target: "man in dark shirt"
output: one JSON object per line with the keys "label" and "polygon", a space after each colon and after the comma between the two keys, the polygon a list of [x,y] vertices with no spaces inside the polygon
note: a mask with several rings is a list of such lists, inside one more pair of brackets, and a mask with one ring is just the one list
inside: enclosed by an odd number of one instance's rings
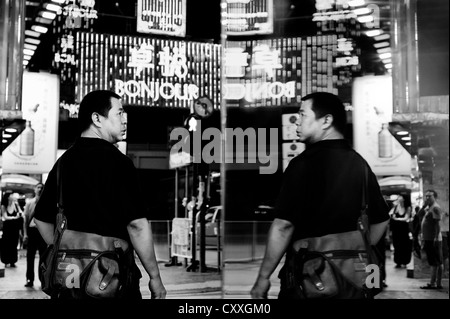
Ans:
{"label": "man in dark shirt", "polygon": [[[109,91],[98,90],[87,94],[80,104],[78,120],[80,125],[81,137],[60,158],[49,173],[43,192],[35,210],[35,221],[40,232],[47,244],[52,243],[57,210],[57,165],[61,161],[61,182],[64,211],[67,218],[68,229],[124,239],[132,245],[150,278],[149,287],[152,298],[165,298],[166,291],[162,283],[154,249],[151,228],[145,214],[144,198],[140,192],[137,170],[130,159],[119,151],[115,144],[124,139],[127,127],[126,115],[118,95]],[[130,296],[141,298],[139,287],[140,270],[134,265],[137,275]]]}
{"label": "man in dark shirt", "polygon": [[[251,291],[252,298],[267,298],[267,293],[270,288],[270,277],[288,248],[296,248],[301,239],[357,230],[357,220],[361,213],[362,195],[365,183],[365,166],[369,170],[368,193],[371,244],[376,244],[383,234],[389,221],[388,207],[382,195],[376,178],[363,158],[348,145],[343,136],[346,120],[346,112],[343,104],[336,96],[329,93],[319,92],[303,97],[297,123],[297,134],[300,141],[306,144],[306,150],[291,161],[285,172],[281,190],[275,207],[276,216],[270,228],[265,255],[256,281]],[[280,295],[282,298],[285,287],[282,279]]]}

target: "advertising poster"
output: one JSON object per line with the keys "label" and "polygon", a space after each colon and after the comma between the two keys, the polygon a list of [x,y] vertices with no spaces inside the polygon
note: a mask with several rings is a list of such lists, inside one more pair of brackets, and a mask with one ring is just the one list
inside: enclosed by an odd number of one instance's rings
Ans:
{"label": "advertising poster", "polygon": [[23,77],[22,109],[23,119],[27,121],[25,128],[22,132],[3,152],[3,172],[8,173],[31,174],[41,174],[48,173],[51,169],[56,160],[58,130],[59,104],[59,80],[57,75],[46,73],[24,72]]}
{"label": "advertising poster", "polygon": [[365,158],[376,175],[411,175],[411,155],[392,134],[389,130],[389,124],[392,120],[393,109],[392,88],[392,80],[390,76],[364,76],[366,77],[355,78],[353,85],[353,94],[352,98],[353,108],[354,149]]}

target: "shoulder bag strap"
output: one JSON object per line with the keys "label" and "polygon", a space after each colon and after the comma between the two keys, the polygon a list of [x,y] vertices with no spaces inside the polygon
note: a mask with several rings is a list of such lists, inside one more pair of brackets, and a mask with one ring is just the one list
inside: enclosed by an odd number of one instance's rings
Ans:
{"label": "shoulder bag strap", "polygon": [[371,260],[373,255],[372,251],[372,247],[370,243],[370,225],[368,217],[368,199],[369,177],[369,172],[366,163],[364,163],[364,177],[363,186],[362,199],[361,214],[358,220],[358,228],[360,231],[363,238],[366,250],[368,255],[369,263],[375,262]]}
{"label": "shoulder bag strap", "polygon": [[64,214],[63,204],[62,187],[61,170],[62,162],[60,158],[57,165],[56,183],[57,193],[57,203],[58,213],[56,217],[56,225],[54,235],[54,246],[58,248],[63,233],[67,226],[67,222],[66,217]]}

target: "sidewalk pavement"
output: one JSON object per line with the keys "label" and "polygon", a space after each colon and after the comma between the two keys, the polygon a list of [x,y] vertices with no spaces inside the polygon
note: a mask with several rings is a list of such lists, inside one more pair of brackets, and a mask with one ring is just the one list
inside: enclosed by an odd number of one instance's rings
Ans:
{"label": "sidewalk pavement", "polygon": [[[250,299],[249,293],[258,272],[260,261],[237,263],[227,263],[222,272],[209,267],[207,272],[188,272],[184,258],[180,259],[181,265],[166,267],[166,263],[160,263],[161,276],[168,293],[166,299]],[[412,278],[408,278],[408,272],[406,268],[396,269],[388,251],[386,266],[388,287],[375,298],[378,299],[449,299],[448,291],[449,289],[448,272],[443,281],[444,290],[424,290],[419,288],[429,282],[429,268],[415,257],[414,261],[416,265]],[[0,299],[49,299],[40,289],[39,281],[35,282],[35,288],[24,288],[26,265],[25,251],[21,250],[19,254],[19,260],[16,268],[6,267],[4,277],[0,277]],[[272,285],[269,291],[269,299],[276,299],[279,291],[279,281],[276,275],[280,267],[272,275],[271,281]],[[141,291],[144,299],[150,299],[150,294],[148,287],[148,276],[139,263],[143,276],[141,283]],[[36,257],[36,267],[38,261]]]}

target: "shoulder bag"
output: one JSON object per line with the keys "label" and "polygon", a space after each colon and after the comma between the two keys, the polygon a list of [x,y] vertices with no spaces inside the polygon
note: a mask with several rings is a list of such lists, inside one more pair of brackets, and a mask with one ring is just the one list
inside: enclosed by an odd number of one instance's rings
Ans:
{"label": "shoulder bag", "polygon": [[302,239],[295,242],[291,251],[288,251],[286,262],[287,289],[293,293],[294,298],[307,299],[371,299],[383,289],[379,259],[375,247],[370,245],[370,227],[367,214],[368,206],[367,201],[368,170],[365,166],[365,178],[361,212],[357,225],[357,230],[353,231],[322,236]]}
{"label": "shoulder bag", "polygon": [[124,295],[131,281],[134,253],[127,241],[119,238],[98,235],[93,233],[81,232],[67,229],[68,222],[64,212],[62,197],[61,159],[57,168],[58,210],[53,243],[48,246],[42,258],[39,270],[43,291],[53,298],[71,298],[75,299],[92,298],[118,298]]}

